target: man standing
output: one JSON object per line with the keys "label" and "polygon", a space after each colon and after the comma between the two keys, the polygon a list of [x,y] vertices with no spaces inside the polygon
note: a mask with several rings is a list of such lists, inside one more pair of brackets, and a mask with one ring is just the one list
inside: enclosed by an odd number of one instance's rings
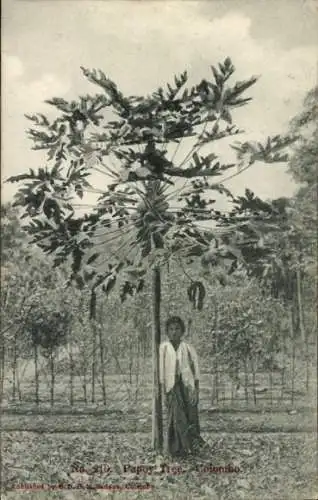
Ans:
{"label": "man standing", "polygon": [[185,326],[183,320],[177,316],[173,316],[168,319],[166,325],[166,331],[169,340],[162,343],[160,347],[160,381],[161,389],[165,397],[168,415],[167,446],[168,452],[173,456],[180,456],[195,452],[204,442],[200,435],[200,430],[198,412],[199,390],[199,371],[198,358],[194,348],[182,340],[185,330]]}

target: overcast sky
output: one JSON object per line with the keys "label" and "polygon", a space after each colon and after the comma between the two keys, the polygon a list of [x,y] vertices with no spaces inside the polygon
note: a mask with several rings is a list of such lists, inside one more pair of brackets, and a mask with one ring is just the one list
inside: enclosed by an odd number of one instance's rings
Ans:
{"label": "overcast sky", "polygon": [[[30,149],[30,142],[25,136],[25,130],[28,125],[23,113],[44,112],[47,107],[42,100],[55,96],[67,98],[95,90],[82,76],[80,66],[99,68],[116,81],[123,91],[131,94],[148,92],[169,81],[174,74],[187,70],[193,81],[210,76],[210,64],[216,64],[229,55],[237,69],[237,79],[243,79],[255,74],[262,76],[250,93],[253,98],[252,103],[237,114],[237,125],[246,129],[253,136],[260,138],[267,135],[286,132],[289,120],[298,112],[306,92],[317,83],[317,63],[318,3],[314,0],[274,0],[172,1],[150,1],[32,0],[2,0],[2,62],[3,66],[2,145],[2,178],[40,165],[41,157]],[[273,197],[292,194],[294,186],[284,167],[260,165],[237,177],[230,187],[239,193],[246,184],[262,197]],[[2,201],[8,201],[17,187],[5,184],[2,188]]]}

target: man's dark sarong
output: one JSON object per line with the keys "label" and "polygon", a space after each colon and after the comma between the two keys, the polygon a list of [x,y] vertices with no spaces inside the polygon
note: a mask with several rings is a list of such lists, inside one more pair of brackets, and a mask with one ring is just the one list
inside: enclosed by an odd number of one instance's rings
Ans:
{"label": "man's dark sarong", "polygon": [[180,376],[177,376],[174,387],[167,394],[167,425],[168,429],[167,434],[167,442],[166,444],[168,452],[173,456],[180,456],[195,452],[204,442],[200,435],[198,408],[197,404],[192,403],[190,391],[184,384]]}

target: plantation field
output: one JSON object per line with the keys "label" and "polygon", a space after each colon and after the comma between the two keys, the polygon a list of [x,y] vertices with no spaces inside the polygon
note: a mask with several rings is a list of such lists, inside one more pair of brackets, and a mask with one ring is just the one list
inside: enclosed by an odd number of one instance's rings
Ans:
{"label": "plantation field", "polygon": [[[294,402],[302,406],[308,406],[315,400],[317,383],[316,361],[313,356],[307,367],[300,355],[295,360],[292,379],[292,365],[290,357],[284,360],[278,359],[279,366],[284,366],[284,371],[280,368],[270,371],[256,371],[255,376],[250,372],[238,371],[238,383],[233,381],[229,375],[227,365],[219,366],[217,379],[210,359],[201,358],[200,407],[208,411],[213,407],[249,408],[270,406],[283,408],[293,406]],[[43,357],[39,358],[38,381],[39,398],[42,405],[49,402],[53,396],[53,406],[68,405],[72,402],[74,407],[90,403],[103,404],[101,369],[96,369],[95,380],[92,379],[92,362],[79,364],[80,355],[74,358],[74,362],[78,363],[77,370],[72,373],[72,380],[69,371],[69,360],[66,352],[61,351],[55,359],[54,368],[54,390],[52,394],[51,375],[48,364],[48,360]],[[105,365],[104,381],[105,385],[105,402],[108,408],[119,410],[135,409],[140,405],[147,411],[151,409],[152,387],[152,372],[151,359],[140,356],[127,371],[129,360],[121,358],[110,358]],[[23,407],[35,401],[35,389],[34,363],[31,358],[20,362],[17,372],[15,387],[15,398],[13,398],[13,375],[11,366],[7,366],[5,371],[3,400],[4,406]]]}
{"label": "plantation field", "polygon": [[[91,387],[88,382],[87,402],[83,402],[82,378],[74,377],[74,403],[71,407],[68,402],[68,380],[61,372],[57,377],[55,389],[54,406],[50,406],[49,380],[45,380],[45,373],[41,372],[40,401],[38,407],[34,402],[34,388],[30,366],[29,379],[23,378],[23,400],[14,402],[7,397],[2,409],[2,478],[3,498],[52,499],[103,498],[132,498],[226,500],[243,498],[248,500],[269,499],[288,499],[301,500],[317,498],[318,487],[315,483],[316,451],[316,412],[314,408],[315,380],[312,375],[309,393],[296,392],[293,405],[287,392],[281,400],[278,386],[271,401],[268,374],[259,374],[257,381],[258,394],[255,405],[250,386],[248,390],[250,397],[247,404],[241,389],[230,399],[232,385],[224,379],[220,387],[219,401],[212,404],[211,373],[202,373],[200,411],[202,435],[210,447],[199,456],[179,463],[168,461],[166,457],[156,457],[150,448],[151,436],[151,379],[144,369],[136,384],[135,374],[130,378],[128,374],[110,373],[106,374],[106,406],[101,399],[100,384],[97,379],[93,403]],[[164,462],[169,465],[164,471],[148,474],[136,474],[127,470],[127,466],[152,465]],[[69,484],[73,489],[50,491],[24,489],[31,483],[46,485]],[[239,472],[212,472],[210,464],[216,467],[232,466],[239,468]],[[117,486],[122,491],[94,490],[97,484],[107,488]],[[12,388],[6,382],[6,394],[10,396]],[[106,463],[110,465],[111,471],[100,470]],[[279,374],[274,377],[273,386],[279,383]],[[222,401],[223,392],[230,397]],[[20,484],[24,490],[13,490]]]}

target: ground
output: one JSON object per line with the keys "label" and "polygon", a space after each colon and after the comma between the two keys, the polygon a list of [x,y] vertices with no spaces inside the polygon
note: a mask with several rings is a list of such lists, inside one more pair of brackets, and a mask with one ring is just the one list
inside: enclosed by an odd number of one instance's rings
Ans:
{"label": "ground", "polygon": [[[257,404],[251,402],[248,407],[240,399],[212,405],[210,397],[211,389],[209,376],[203,377],[200,408],[200,418],[203,437],[210,448],[200,455],[178,463],[151,451],[151,382],[142,381],[137,398],[133,388],[125,387],[119,376],[108,374],[107,379],[107,402],[80,403],[81,387],[76,380],[76,402],[72,408],[67,402],[67,382],[62,377],[56,387],[56,400],[52,409],[47,399],[37,407],[34,403],[34,387],[25,383],[22,394],[24,400],[13,403],[7,400],[2,409],[1,421],[2,475],[2,499],[96,499],[104,497],[114,499],[138,499],[263,500],[299,500],[318,499],[318,485],[316,481],[316,412],[314,408],[316,379],[312,378],[313,390],[310,397],[298,395],[293,402],[288,395],[282,400],[277,389],[277,400],[266,399],[263,391],[258,397]],[[42,490],[50,486],[62,485],[64,489]],[[147,472],[135,471],[137,466],[148,466]],[[231,465],[233,472],[222,470]],[[259,387],[264,387],[264,380],[260,380]],[[42,488],[35,490],[34,482]],[[97,484],[104,488],[96,489]]]}
{"label": "ground", "polygon": [[[21,416],[4,415],[3,426],[8,429],[11,421],[11,431],[2,431],[2,448],[3,456],[2,471],[3,499],[22,497],[28,499],[46,498],[51,499],[100,498],[105,496],[109,498],[194,499],[210,500],[259,499],[288,499],[301,500],[318,498],[318,488],[315,484],[315,459],[316,437],[314,432],[298,432],[291,420],[313,422],[311,416],[298,410],[296,414],[286,413],[286,425],[290,432],[247,432],[247,427],[241,424],[245,417],[234,419],[232,429],[224,421],[227,432],[201,432],[210,447],[209,451],[197,457],[180,462],[165,460],[165,457],[156,457],[149,447],[151,436],[148,430],[133,432],[126,425],[126,430],[118,426],[115,432],[102,432],[101,416],[83,415],[81,421],[90,431],[77,430],[71,423],[76,417],[56,415],[51,417],[52,423],[49,432],[39,425],[39,417],[33,417],[33,431],[14,431],[14,426],[23,428]],[[46,485],[71,484],[73,489],[54,491],[27,491],[26,486],[32,483]],[[103,486],[118,485],[122,491],[76,489],[81,485],[94,487],[98,484]],[[254,422],[269,419],[275,424],[275,413],[255,413]],[[202,427],[207,427],[207,421],[221,425],[222,414],[216,414],[214,420],[211,414],[203,419]],[[239,472],[216,471],[212,466],[223,467],[230,465]],[[105,412],[104,420],[110,419],[124,422],[124,418]],[[147,473],[135,473],[138,465],[149,465]],[[166,463],[166,467],[160,467],[156,473],[154,466]],[[279,417],[276,428],[281,427],[281,413]],[[8,491],[20,485],[23,490]],[[127,490],[129,485],[136,490]],[[58,431],[54,431],[53,420]]]}

